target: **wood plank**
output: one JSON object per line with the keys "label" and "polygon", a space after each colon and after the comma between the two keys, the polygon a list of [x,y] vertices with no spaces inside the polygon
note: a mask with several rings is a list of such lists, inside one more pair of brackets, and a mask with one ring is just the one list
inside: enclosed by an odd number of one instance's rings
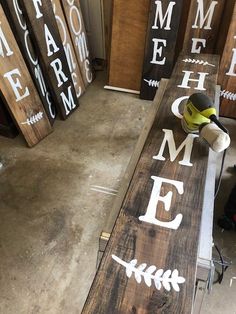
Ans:
{"label": "wood plank", "polygon": [[[182,6],[182,0],[177,2],[166,0],[162,1],[151,0],[148,26],[147,30],[145,54],[144,59],[140,93],[140,99],[153,100],[161,78],[169,78],[172,72],[174,63],[175,48],[181,14]],[[163,20],[163,16],[167,17]]]}
{"label": "wood plank", "polygon": [[51,3],[50,1],[32,1],[22,0],[21,2],[29,30],[34,42],[34,44],[39,54],[40,63],[46,76],[53,100],[62,119],[66,119],[79,105],[68,65],[56,21],[54,15]]}
{"label": "wood plank", "polygon": [[183,48],[183,53],[214,53],[214,49],[216,44],[218,31],[220,27],[221,17],[223,12],[225,0],[220,1],[204,0],[191,0],[191,2],[188,19],[184,41]]}
{"label": "wood plank", "polygon": [[22,10],[18,1],[7,0],[3,2],[3,8],[8,19],[14,35],[17,42],[21,51],[29,71],[33,79],[38,92],[48,117],[51,124],[53,124],[56,117],[56,111],[55,106],[52,100],[47,83],[44,77],[44,74],[39,63],[38,54],[35,50],[32,43],[32,39],[29,32],[26,22],[22,13]]}
{"label": "wood plank", "polygon": [[70,71],[77,97],[78,98],[85,92],[85,88],[80,69],[76,57],[73,45],[65,18],[63,10],[61,5],[60,0],[51,0],[53,7],[53,9],[57,23],[62,42]]}
{"label": "wood plank", "polygon": [[[201,218],[206,171],[209,149],[205,143],[197,138],[193,139],[193,145],[190,159],[183,161],[183,151],[175,158],[170,158],[168,150],[164,148],[161,154],[164,133],[163,129],[172,131],[174,135],[174,141],[177,149],[187,136],[182,129],[176,100],[183,96],[187,97],[193,93],[203,91],[214,100],[215,87],[218,68],[218,57],[209,55],[198,55],[204,62],[200,64],[187,62],[189,56],[181,56],[175,67],[174,72],[170,80],[160,106],[159,110],[145,144],[108,244],[82,313],[143,313],[191,313],[194,292],[199,231]],[[179,284],[180,292],[174,291],[171,286],[169,292],[162,286],[160,290],[156,290],[153,277],[146,272],[146,279],[144,280],[144,272],[150,265],[155,265],[149,271],[154,274],[157,269],[172,270],[177,269],[186,282]],[[136,280],[134,274],[134,268],[126,266],[132,260],[136,260],[138,266],[143,262],[143,273],[135,270]],[[176,229],[170,229],[170,225],[160,226],[159,223],[169,223],[177,217],[182,219]],[[158,187],[154,185],[154,180],[162,180],[163,177],[167,182]],[[170,210],[165,210],[167,198],[169,198]],[[144,218],[149,216],[148,223]],[[190,73],[190,81],[186,80]],[[183,191],[179,188],[182,183]],[[171,105],[175,100],[175,106]],[[201,83],[196,82],[199,78]],[[197,59],[197,55],[192,56]],[[173,145],[171,149],[173,154]]]}
{"label": "wood plank", "polygon": [[76,56],[80,67],[81,73],[85,87],[86,87],[91,83],[94,78],[94,75],[92,69],[90,57],[89,46],[87,37],[85,27],[81,10],[80,4],[78,0],[74,0],[70,1],[66,0],[60,2],[63,7],[64,13],[66,17],[68,26],[74,47]]}
{"label": "wood plank", "polygon": [[139,91],[141,82],[143,60],[144,58],[145,40],[147,28],[150,0],[132,0],[128,1],[124,0],[114,0],[113,3],[111,45],[109,66],[108,75],[108,85],[116,87]]}
{"label": "wood plank", "polygon": [[5,101],[15,121],[22,133],[26,141],[30,147],[36,144],[49,134],[52,130],[51,126],[36,89],[33,83],[23,58],[17,44],[13,34],[3,10],[2,5],[0,5],[0,15],[1,19],[0,32],[1,49],[0,50],[0,84],[1,96]]}
{"label": "wood plank", "polygon": [[236,27],[236,3],[235,3],[230,25],[227,37],[225,43],[225,45],[223,53],[220,64],[220,69],[219,74],[218,81],[221,86],[221,96],[220,115],[225,117],[236,118],[236,35],[235,31]]}

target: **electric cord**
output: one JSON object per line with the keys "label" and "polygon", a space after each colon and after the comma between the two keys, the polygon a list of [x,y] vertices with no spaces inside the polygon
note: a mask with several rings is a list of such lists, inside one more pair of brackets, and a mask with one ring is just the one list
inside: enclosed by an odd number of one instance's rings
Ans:
{"label": "electric cord", "polygon": [[224,166],[225,158],[227,149],[225,149],[223,153],[221,164],[221,166],[219,175],[218,180],[216,186],[215,192],[214,199],[217,197],[220,187],[222,179],[222,175]]}
{"label": "electric cord", "polygon": [[221,262],[216,262],[221,265],[221,271],[220,273],[217,269],[216,271],[218,275],[218,276],[217,280],[212,283],[214,284],[219,283],[220,285],[223,279],[224,275],[224,274],[227,269],[230,265],[232,263],[228,263],[228,262],[224,260],[223,256],[220,251],[217,245],[215,244],[214,243],[215,248],[219,255],[220,261]]}

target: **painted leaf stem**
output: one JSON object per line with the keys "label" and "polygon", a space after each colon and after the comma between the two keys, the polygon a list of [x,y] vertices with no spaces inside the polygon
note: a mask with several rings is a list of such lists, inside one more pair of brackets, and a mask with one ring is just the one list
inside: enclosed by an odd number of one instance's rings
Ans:
{"label": "painted leaf stem", "polygon": [[150,288],[153,282],[157,290],[161,290],[162,285],[165,290],[170,291],[172,286],[173,289],[178,292],[180,291],[179,284],[184,283],[186,278],[179,276],[179,273],[177,269],[172,270],[174,271],[168,270],[164,271],[163,269],[157,269],[156,265],[147,266],[146,262],[137,266],[137,259],[134,259],[129,262],[124,261],[115,255],[112,255],[112,258],[118,263],[126,268],[126,274],[129,279],[132,275],[134,273],[135,280],[139,283],[141,283],[143,277],[145,284]]}
{"label": "painted leaf stem", "polygon": [[186,63],[193,63],[197,64],[208,65],[214,67],[216,66],[213,64],[208,63],[207,61],[196,59],[187,58],[182,60],[182,61]]}

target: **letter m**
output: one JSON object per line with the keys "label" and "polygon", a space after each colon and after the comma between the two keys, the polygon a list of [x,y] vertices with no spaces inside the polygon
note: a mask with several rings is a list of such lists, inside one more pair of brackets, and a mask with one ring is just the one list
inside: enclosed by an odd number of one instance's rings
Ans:
{"label": "letter m", "polygon": [[[157,23],[158,21],[159,20],[160,28],[163,28],[164,22],[166,21],[166,25],[164,28],[166,30],[170,30],[170,26],[172,14],[173,8],[176,3],[176,2],[171,1],[169,4],[165,14],[163,18],[162,3],[160,0],[156,0],[158,1],[155,1],[156,7],[155,17],[154,24],[152,27],[152,29],[158,29]],[[158,18],[159,16],[159,19]]]}
{"label": "letter m", "polygon": [[72,110],[76,107],[73,96],[71,90],[71,86],[69,86],[68,89],[68,96],[67,98],[63,91],[62,93],[61,91],[60,95],[63,102],[66,113],[67,116],[70,112]]}
{"label": "letter m", "polygon": [[82,62],[88,57],[89,53],[87,46],[86,39],[84,32],[83,32],[77,37],[76,38],[76,45],[78,48],[81,62]]}
{"label": "letter m", "polygon": [[[204,7],[203,0],[197,0],[198,4],[198,5],[195,22],[193,26],[192,24],[192,28],[203,28],[203,25],[204,27],[204,29],[211,29],[211,26],[210,26],[212,19],[215,7],[218,3],[218,1],[212,1],[208,10],[205,16],[204,15]],[[199,18],[199,27],[197,23]],[[205,23],[206,22],[206,25]]]}
{"label": "letter m", "polygon": [[191,166],[193,165],[190,161],[194,138],[198,137],[198,135],[194,134],[188,134],[186,138],[177,149],[175,143],[172,130],[164,129],[163,128],[164,135],[165,133],[164,138],[159,151],[158,155],[154,156],[153,155],[153,159],[165,161],[165,157],[163,157],[163,153],[167,142],[168,145],[170,157],[170,161],[173,162],[182,149],[184,148],[184,155],[183,159],[179,162],[179,164],[187,166]]}

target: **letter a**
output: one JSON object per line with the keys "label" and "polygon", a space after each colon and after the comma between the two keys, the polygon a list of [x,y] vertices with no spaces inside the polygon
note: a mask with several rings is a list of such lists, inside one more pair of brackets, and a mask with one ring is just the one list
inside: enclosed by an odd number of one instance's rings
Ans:
{"label": "letter a", "polygon": [[[47,46],[47,51],[48,51],[47,55],[49,56],[54,55],[52,54],[56,52],[59,51],[59,49],[56,44],[53,37],[48,28],[46,24],[44,24],[45,38]],[[52,46],[53,50],[53,51],[50,50],[50,46]]]}

